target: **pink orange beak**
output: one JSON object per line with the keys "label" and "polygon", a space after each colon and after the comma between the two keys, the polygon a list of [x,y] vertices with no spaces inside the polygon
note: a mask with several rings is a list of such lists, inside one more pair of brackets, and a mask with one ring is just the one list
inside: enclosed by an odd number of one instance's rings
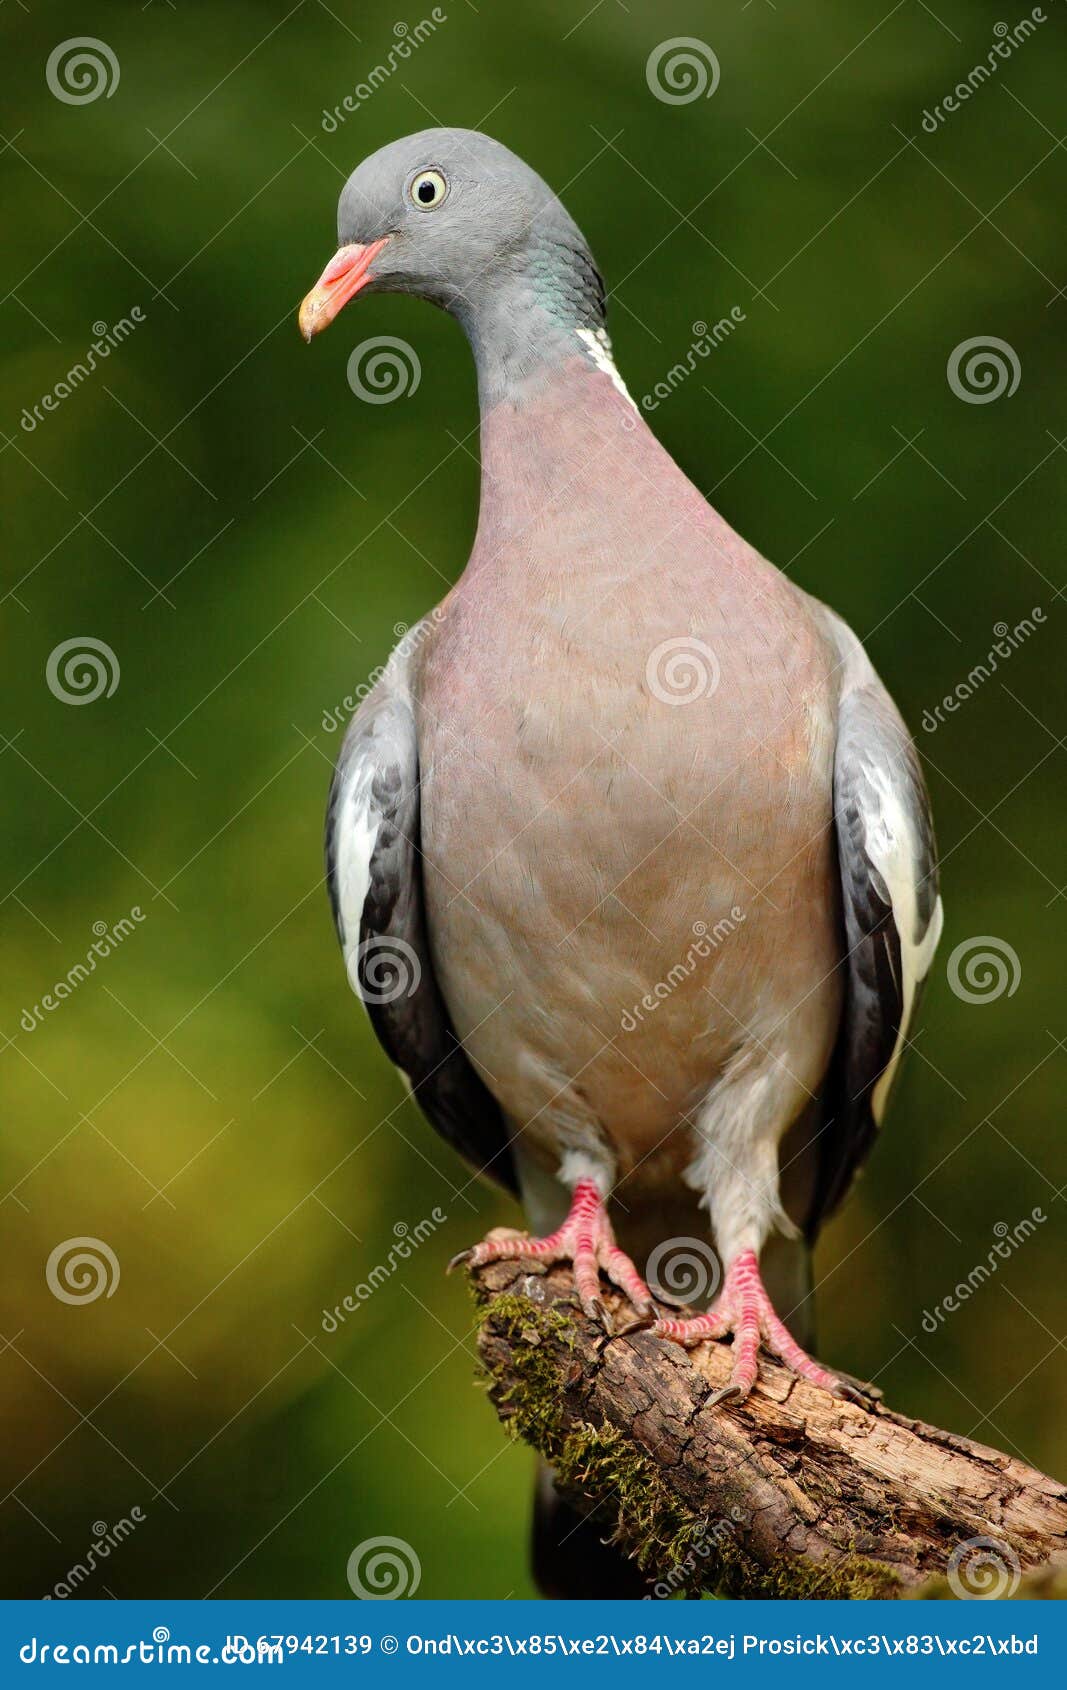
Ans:
{"label": "pink orange beak", "polygon": [[351,244],[341,247],[330,261],[317,282],[303,300],[298,315],[299,331],[307,342],[331,323],[345,304],[372,279],[370,268],[372,262],[387,244],[387,236],[367,245]]}

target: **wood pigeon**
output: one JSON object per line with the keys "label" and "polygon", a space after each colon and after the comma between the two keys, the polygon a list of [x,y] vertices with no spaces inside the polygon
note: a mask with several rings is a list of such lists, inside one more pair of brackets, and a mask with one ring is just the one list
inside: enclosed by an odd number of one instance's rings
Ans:
{"label": "wood pigeon", "polygon": [[[942,924],[932,823],[917,756],[902,721],[857,638],[835,613],[797,587],[731,529],[659,444],[620,378],[605,330],[605,286],[582,233],[540,177],[502,145],[479,133],[438,127],[395,141],[361,163],[340,194],[338,251],[300,307],[300,328],[309,341],[359,291],[415,294],[457,318],[474,350],[480,400],[482,488],[474,550],[456,587],[401,643],[350,724],[329,796],[326,836],[327,879],[348,973],[382,1043],[433,1126],[475,1167],[519,1194],[534,1235],[490,1238],[465,1254],[474,1265],[506,1257],[571,1262],[582,1309],[601,1319],[600,1275],[622,1290],[653,1333],[684,1344],[733,1337],[731,1396],[742,1401],[755,1385],[760,1344],[803,1378],[842,1395],[853,1389],[800,1348],[812,1243],[870,1150]],[[724,1271],[717,1303],[695,1319],[659,1317],[638,1260],[711,1232]]]}

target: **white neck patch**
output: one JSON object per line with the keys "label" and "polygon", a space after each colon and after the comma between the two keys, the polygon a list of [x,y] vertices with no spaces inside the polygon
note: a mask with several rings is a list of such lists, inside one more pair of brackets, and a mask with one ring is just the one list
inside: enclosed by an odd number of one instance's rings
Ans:
{"label": "white neck patch", "polygon": [[617,391],[636,409],[636,404],[629,392],[615,364],[610,339],[603,327],[595,329],[580,328],[576,332],[596,368],[609,377]]}

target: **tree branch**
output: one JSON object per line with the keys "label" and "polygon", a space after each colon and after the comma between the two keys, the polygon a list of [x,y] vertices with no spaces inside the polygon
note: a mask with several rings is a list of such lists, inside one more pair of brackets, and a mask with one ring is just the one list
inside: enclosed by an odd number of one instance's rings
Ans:
{"label": "tree branch", "polygon": [[[478,1344],[493,1403],[508,1431],[532,1444],[552,1464],[561,1493],[583,1514],[592,1514],[628,1557],[639,1562],[655,1595],[712,1593],[750,1596],[1063,1595],[1067,1587],[1067,1488],[1010,1456],[879,1407],[874,1414],[810,1386],[761,1355],[759,1384],[745,1405],[705,1403],[729,1379],[730,1347],[714,1342],[688,1352],[644,1332],[610,1339],[577,1308],[570,1269],[501,1261],[470,1275],[483,1316]],[[602,1285],[605,1304],[622,1325],[627,1307]]]}

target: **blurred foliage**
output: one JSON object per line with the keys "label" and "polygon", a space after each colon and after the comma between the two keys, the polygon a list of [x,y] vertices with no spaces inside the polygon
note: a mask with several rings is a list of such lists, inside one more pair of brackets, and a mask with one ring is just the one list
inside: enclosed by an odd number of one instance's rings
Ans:
{"label": "blurred foliage", "polygon": [[[441,1269],[448,1255],[515,1212],[479,1186],[420,1121],[347,991],[320,880],[323,797],[339,735],[322,724],[463,567],[477,510],[476,407],[470,356],[455,324],[411,300],[366,300],[309,351],[296,336],[294,308],[333,250],[335,195],[358,159],[395,136],[437,122],[487,127],[562,190],[607,273],[617,356],[635,395],[646,394],[687,351],[697,322],[743,309],[745,322],[653,416],[668,448],[741,531],[854,623],[914,725],[988,652],[995,626],[1043,607],[1047,622],[935,735],[920,732],[942,840],[948,927],[919,1042],[869,1174],[820,1247],[821,1351],[912,1411],[1064,1471],[1062,1019],[1063,637],[1064,150],[1056,144],[1067,58],[1062,7],[933,135],[921,119],[990,49],[1000,0],[834,0],[724,7],[559,0],[446,6],[447,20],[332,134],[320,121],[423,14],[345,0],[56,4],[0,12],[5,71],[4,414],[4,834],[2,1379],[5,1595],[43,1595],[133,1505],[148,1518],[82,1589],[83,1595],[349,1595],[345,1562],[361,1539],[388,1533],[416,1548],[425,1596],[524,1595],[531,1458],[508,1444],[472,1387],[471,1307]],[[347,352],[378,332],[408,337],[423,362],[419,391],[389,408],[360,405],[345,382]],[[657,42],[703,35],[723,68],[716,96],[675,107],[651,97],[644,66]],[[44,683],[52,648],[82,634],[108,642],[122,664],[118,690],[82,709],[63,704]],[[980,333],[1009,341],[1022,365],[1018,391],[985,406],[960,402],[945,379],[952,348]],[[1022,962],[1019,989],[981,1006],[950,993],[944,964],[956,943],[985,933],[1009,942]],[[78,106],[52,97],[44,69],[54,46],[87,31],[110,44],[122,72],[111,96]],[[44,1264],[60,1240],[103,1238],[122,1266],[115,1294],[75,1307],[50,1294]],[[1035,1204],[1049,1222],[932,1335],[921,1318]],[[437,1204],[448,1221],[334,1334],[320,1320]],[[28,1032],[19,1018],[135,905],[145,918],[72,997]],[[134,305],[145,321],[32,432],[19,419]]]}

